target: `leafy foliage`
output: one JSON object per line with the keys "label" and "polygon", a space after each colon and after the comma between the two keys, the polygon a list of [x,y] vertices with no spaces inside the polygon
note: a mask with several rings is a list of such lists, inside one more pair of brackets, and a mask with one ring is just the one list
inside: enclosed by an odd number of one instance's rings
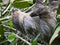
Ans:
{"label": "leafy foliage", "polygon": [[[26,12],[26,10],[28,10],[30,8],[30,6],[32,6],[34,3],[33,3],[33,0],[8,0],[9,1],[5,0],[5,1],[2,0],[0,0],[0,43],[1,43],[5,45],[8,44],[9,41],[9,45],[15,45],[15,44],[18,44],[18,45],[28,45],[29,44],[29,45],[37,45],[38,42],[37,41],[40,38],[40,34],[39,34],[34,38],[34,40],[31,40],[32,42],[27,41],[28,39],[27,39],[28,37],[26,38],[26,36],[22,36],[23,34],[19,35],[19,32],[18,31],[16,31],[16,29],[14,27],[10,17],[11,15],[10,15],[10,12],[12,10],[12,8],[18,8],[21,9],[22,11]],[[55,27],[55,31],[52,37],[52,36],[50,41],[49,44],[52,44],[55,39],[56,38],[59,36],[59,32],[60,32],[60,5],[58,6],[58,9],[57,9],[57,22],[58,22],[57,26]],[[45,4],[48,6],[48,0],[45,0]],[[16,35],[12,34],[15,33]],[[7,1],[6,3],[5,1]],[[20,38],[19,36],[21,36]],[[7,41],[4,41],[7,40]],[[8,33],[6,34],[6,33]],[[16,38],[16,37],[18,37]],[[21,38],[21,37],[23,37]],[[24,42],[24,41],[26,41]],[[4,2],[4,3],[3,3]],[[8,2],[8,3],[7,2]],[[18,32],[18,33],[17,33]],[[19,35],[19,36],[18,35]],[[19,39],[18,39],[19,38]],[[6,42],[7,42],[7,43]],[[6,43],[6,44],[5,44]]]}
{"label": "leafy foliage", "polygon": [[7,39],[9,42],[13,42],[15,38],[15,35],[13,33],[11,34],[7,37]]}

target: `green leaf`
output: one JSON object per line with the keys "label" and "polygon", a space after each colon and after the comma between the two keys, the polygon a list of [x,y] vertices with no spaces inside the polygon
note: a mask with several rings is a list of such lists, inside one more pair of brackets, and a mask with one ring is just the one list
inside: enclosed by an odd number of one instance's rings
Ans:
{"label": "green leaf", "polygon": [[2,7],[2,4],[0,4],[0,7]]}
{"label": "green leaf", "polygon": [[45,0],[46,5],[48,5],[49,1],[48,3],[48,0]]}
{"label": "green leaf", "polygon": [[15,38],[15,35],[13,33],[11,34],[7,37],[7,39],[9,42],[13,42]]}
{"label": "green leaf", "polygon": [[18,8],[22,8],[29,7],[29,4],[26,2],[17,2],[19,1],[13,3],[14,8],[15,7]]}
{"label": "green leaf", "polygon": [[10,42],[10,45],[15,45],[17,41],[17,40],[12,41],[14,42]]}
{"label": "green leaf", "polygon": [[1,3],[3,1],[1,0],[0,0]]}
{"label": "green leaf", "polygon": [[23,0],[25,1],[29,2],[27,3],[33,4],[33,0]]}
{"label": "green leaf", "polygon": [[9,26],[11,27],[15,27],[14,26],[11,20],[9,22]]}
{"label": "green leaf", "polygon": [[4,30],[2,29],[4,29],[1,25],[0,27],[0,42],[3,41],[4,35]]}
{"label": "green leaf", "polygon": [[60,23],[60,14],[58,14],[56,18],[58,23],[59,21]]}
{"label": "green leaf", "polygon": [[33,3],[30,1],[15,1],[12,5],[17,8],[24,8],[28,7]]}
{"label": "green leaf", "polygon": [[56,25],[55,30],[60,26],[60,22]]}
{"label": "green leaf", "polygon": [[60,14],[60,5],[59,5],[57,10],[57,14]]}
{"label": "green leaf", "polygon": [[33,41],[31,45],[37,45],[37,41],[40,35],[40,32]]}
{"label": "green leaf", "polygon": [[23,1],[21,0],[14,0],[17,1]]}
{"label": "green leaf", "polygon": [[31,3],[32,5],[33,1],[34,0],[14,0],[17,1],[26,1]]}
{"label": "green leaf", "polygon": [[57,22],[60,22],[60,18],[57,18]]}
{"label": "green leaf", "polygon": [[60,26],[58,27],[57,28],[50,40],[49,45],[51,45],[54,40],[59,34],[60,30]]}
{"label": "green leaf", "polygon": [[[4,40],[4,27],[0,25],[0,42]],[[1,20],[0,23],[1,25]]]}

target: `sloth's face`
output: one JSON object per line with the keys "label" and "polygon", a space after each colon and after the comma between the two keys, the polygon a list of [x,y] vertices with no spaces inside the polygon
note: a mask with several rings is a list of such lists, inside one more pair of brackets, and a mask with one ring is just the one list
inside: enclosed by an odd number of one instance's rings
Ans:
{"label": "sloth's face", "polygon": [[13,16],[16,16],[20,14],[21,11],[19,9],[15,8],[13,8],[11,12],[12,17]]}

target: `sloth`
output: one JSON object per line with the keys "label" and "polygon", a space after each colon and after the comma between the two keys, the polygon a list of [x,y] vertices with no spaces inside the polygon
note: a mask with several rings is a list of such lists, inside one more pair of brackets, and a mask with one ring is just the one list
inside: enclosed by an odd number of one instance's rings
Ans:
{"label": "sloth", "polygon": [[[40,36],[40,40],[46,40],[44,41],[48,42],[52,35],[55,24],[55,20],[51,17],[48,18],[48,16],[40,15],[42,16],[38,15],[40,16],[31,17],[31,14],[33,14],[33,12],[29,13],[25,13],[20,11],[19,9],[15,8],[13,8],[11,12],[12,17],[12,21],[14,25],[14,27],[18,30],[23,34],[27,35],[31,35],[31,36],[35,37],[37,34],[42,33]],[[36,11],[35,10],[35,12],[36,12]]]}
{"label": "sloth", "polygon": [[[43,40],[45,43],[49,43],[49,40],[50,40],[51,36],[52,36],[55,30],[54,29],[57,23],[57,21],[56,21],[56,10],[57,10],[58,4],[56,3],[57,5],[56,6],[54,5],[54,7],[52,6],[52,7],[46,7],[45,5],[42,4],[40,4],[40,0],[38,0],[38,1],[36,0],[37,2],[35,2],[35,5],[31,9],[27,11],[27,13],[20,11],[19,9],[16,8],[12,9],[11,14],[12,15],[12,22],[13,22],[15,28],[21,32],[26,35],[28,34],[30,36],[32,35],[34,37],[41,32],[41,34],[38,40],[38,41]],[[60,45],[59,41],[60,41],[60,37],[56,38],[52,45]],[[55,1],[52,4],[55,4]],[[39,3],[38,2],[39,2]]]}
{"label": "sloth", "polygon": [[25,13],[20,11],[19,9],[15,8],[13,9],[12,9],[11,13],[12,17],[12,21],[14,25],[14,27],[22,33],[26,35],[29,34],[34,35],[32,36],[36,36],[40,31],[38,26],[38,22],[37,24],[32,17],[31,17],[29,13]]}

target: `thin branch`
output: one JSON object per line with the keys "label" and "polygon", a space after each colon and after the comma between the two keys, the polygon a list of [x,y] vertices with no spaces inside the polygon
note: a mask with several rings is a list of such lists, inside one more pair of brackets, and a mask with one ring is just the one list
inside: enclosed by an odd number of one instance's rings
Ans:
{"label": "thin branch", "polygon": [[8,26],[1,24],[1,25],[5,27],[13,30],[16,31],[16,29],[9,26]]}
{"label": "thin branch", "polygon": [[[28,44],[31,45],[31,43],[24,39],[18,35],[14,33],[13,33],[15,36],[23,41]],[[10,34],[12,33],[10,32],[4,32]]]}
{"label": "thin branch", "polygon": [[1,14],[3,15],[7,12],[11,5],[11,2],[6,9],[7,10],[3,10],[5,11]]}
{"label": "thin branch", "polygon": [[1,44],[9,41],[7,40],[5,40],[1,42],[0,43]]}
{"label": "thin branch", "polygon": [[2,24],[7,23],[11,20],[10,19],[8,20],[2,21]]}
{"label": "thin branch", "polygon": [[28,8],[25,12],[27,12],[36,5],[34,3],[32,6]]}
{"label": "thin branch", "polygon": [[0,21],[7,19],[10,19],[12,17],[10,16],[6,16],[8,17],[0,18]]}
{"label": "thin branch", "polygon": [[26,43],[30,45],[31,45],[31,43],[21,37],[16,34],[14,34],[14,35]]}

